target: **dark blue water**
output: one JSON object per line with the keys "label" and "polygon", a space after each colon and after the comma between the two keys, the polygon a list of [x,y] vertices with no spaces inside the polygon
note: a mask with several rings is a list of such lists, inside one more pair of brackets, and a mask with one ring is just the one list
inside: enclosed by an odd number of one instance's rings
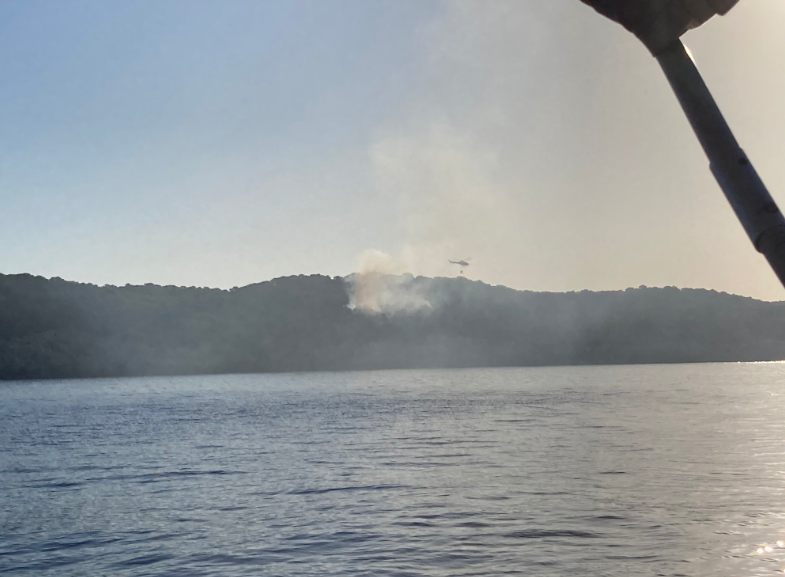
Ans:
{"label": "dark blue water", "polygon": [[779,364],[708,365],[386,372],[0,383],[0,573],[15,575],[267,575],[271,576],[634,575],[768,575],[785,568],[785,551],[776,544],[785,534],[785,365]]}

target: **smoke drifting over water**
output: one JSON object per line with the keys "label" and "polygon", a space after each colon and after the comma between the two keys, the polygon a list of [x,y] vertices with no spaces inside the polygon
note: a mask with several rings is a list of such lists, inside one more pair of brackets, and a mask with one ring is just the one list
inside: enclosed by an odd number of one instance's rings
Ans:
{"label": "smoke drifting over water", "polygon": [[402,263],[398,262],[389,255],[377,250],[367,250],[361,255],[358,272],[349,277],[350,295],[350,308],[357,309],[369,314],[381,314],[412,313],[432,308],[430,304],[421,285],[415,285],[413,277]]}

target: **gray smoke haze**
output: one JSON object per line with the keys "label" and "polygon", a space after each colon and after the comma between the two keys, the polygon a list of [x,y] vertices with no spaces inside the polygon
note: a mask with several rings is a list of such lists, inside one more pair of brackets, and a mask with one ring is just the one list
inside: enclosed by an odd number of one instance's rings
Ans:
{"label": "gray smoke haze", "polygon": [[[365,312],[389,314],[420,311],[431,306],[420,284],[410,282],[404,275],[424,275],[430,277],[456,276],[460,269],[448,261],[465,259],[474,254],[486,255],[497,251],[509,241],[510,212],[504,187],[494,180],[496,157],[492,150],[479,147],[470,136],[459,132],[449,124],[438,122],[419,134],[391,136],[376,143],[371,150],[371,163],[378,188],[385,194],[394,197],[398,206],[399,234],[403,241],[395,256],[376,250],[367,250],[360,257],[358,271],[352,284],[351,297],[352,306]],[[466,275],[472,275],[481,259],[472,260],[472,268],[463,270]]]}
{"label": "gray smoke haze", "polygon": [[[346,280],[320,275],[288,277],[231,290],[147,286],[101,287],[25,275],[0,275],[0,292],[8,306],[0,307],[0,379],[89,377],[373,369],[760,360],[785,359],[785,303],[767,303],[706,290],[640,289],[602,293],[584,291],[560,294],[517,291],[464,279],[433,279],[403,275],[391,279],[379,274],[369,276],[371,292],[358,291],[358,297],[377,299],[362,303],[377,314],[351,314],[346,308]],[[383,311],[398,311],[394,317]]]}
{"label": "gray smoke haze", "polygon": [[390,315],[398,313],[410,313],[430,309],[431,305],[421,284],[414,284],[412,275],[407,274],[406,266],[379,250],[367,250],[361,256],[358,272],[348,278],[350,302],[349,307],[370,314],[381,314]]}
{"label": "gray smoke haze", "polygon": [[[425,47],[420,85],[414,87],[412,101],[393,123],[380,127],[368,153],[376,190],[397,205],[396,245],[385,248],[404,269],[395,271],[430,277],[455,276],[460,271],[447,261],[474,257],[471,268],[464,272],[470,278],[518,280],[521,273],[511,274],[510,261],[532,267],[526,260],[537,260],[536,215],[522,200],[540,194],[531,176],[510,168],[533,161],[529,149],[518,158],[505,156],[505,150],[521,150],[520,141],[534,148],[538,146],[527,126],[542,113],[529,109],[526,115],[516,115],[509,109],[517,97],[532,95],[530,80],[543,72],[543,57],[549,48],[539,23],[560,13],[564,8],[548,7],[522,11],[512,3],[492,4],[460,1],[452,4],[424,33]],[[526,37],[525,50],[517,50],[513,76],[509,49],[520,45],[519,34]]]}
{"label": "gray smoke haze", "polygon": [[[548,291],[621,289],[630,286],[707,286],[772,298],[782,294],[775,278],[750,248],[705,165],[705,159],[656,63],[624,30],[598,18],[579,2],[562,1],[542,2],[455,0],[422,33],[424,47],[419,76],[395,118],[378,128],[368,154],[377,191],[398,205],[396,242],[380,246],[415,275],[434,277],[457,274],[446,261],[475,257],[466,276],[520,289]],[[718,40],[745,17],[753,17],[752,8],[742,6],[733,16],[688,36],[703,65],[710,68],[714,51],[723,53],[721,62],[734,60]],[[781,165],[770,161],[764,172],[772,184]],[[732,70],[711,81],[741,77],[742,71]],[[587,47],[598,53],[587,63]],[[766,130],[761,127],[750,134],[756,138]]]}
{"label": "gray smoke haze", "polygon": [[[498,95],[509,88],[499,84],[505,75],[497,64],[489,74],[482,71],[503,54],[505,43],[492,40],[502,28],[506,40],[523,31],[527,33],[529,51],[521,61],[524,68],[541,67],[541,57],[545,47],[534,23],[523,21],[510,4],[485,8],[474,2],[457,2],[425,31],[427,50],[422,66],[422,85],[415,88],[416,105],[406,108],[396,122],[380,128],[369,150],[369,164],[377,192],[392,200],[398,211],[394,233],[399,242],[387,249],[388,255],[375,250],[363,253],[353,296],[359,309],[372,312],[415,310],[428,300],[418,293],[408,294],[414,285],[396,280],[375,279],[367,272],[382,272],[388,275],[410,274],[431,277],[456,276],[461,270],[448,262],[473,256],[472,267],[463,271],[467,277],[497,279],[508,275],[508,261],[526,262],[521,253],[533,259],[536,238],[531,237],[533,212],[521,213],[520,196],[529,183],[506,168],[496,132],[511,120]],[[472,87],[454,85],[454,78],[472,78]],[[522,78],[528,76],[527,71],[518,71]]]}

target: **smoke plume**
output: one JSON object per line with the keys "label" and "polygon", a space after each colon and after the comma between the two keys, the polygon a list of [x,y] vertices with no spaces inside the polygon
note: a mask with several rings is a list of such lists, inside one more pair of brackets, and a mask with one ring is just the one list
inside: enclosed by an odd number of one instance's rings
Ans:
{"label": "smoke plume", "polygon": [[407,268],[389,255],[377,250],[367,250],[361,255],[358,272],[349,277],[350,297],[350,308],[357,309],[369,314],[382,314],[411,313],[432,308],[427,298],[422,286],[414,283],[414,277],[407,273]]}

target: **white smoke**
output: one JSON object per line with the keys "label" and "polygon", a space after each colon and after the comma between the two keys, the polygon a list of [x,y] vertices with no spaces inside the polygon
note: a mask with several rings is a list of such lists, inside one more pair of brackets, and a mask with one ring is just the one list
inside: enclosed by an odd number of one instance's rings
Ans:
{"label": "white smoke", "polygon": [[[528,81],[529,73],[539,69],[548,36],[538,26],[546,15],[562,12],[546,3],[522,9],[516,1],[490,5],[484,2],[456,0],[428,31],[422,74],[423,84],[417,93],[416,105],[404,110],[396,122],[380,127],[368,155],[377,191],[395,201],[398,208],[397,235],[401,242],[391,250],[395,258],[368,250],[361,258],[361,310],[378,311],[385,309],[388,298],[393,303],[392,310],[405,310],[424,299],[420,294],[406,295],[415,285],[401,281],[373,280],[367,270],[399,275],[405,272],[429,277],[458,275],[462,269],[449,263],[473,257],[470,268],[464,270],[465,276],[514,285],[522,267],[541,268],[536,256],[543,248],[534,232],[541,227],[539,211],[522,209],[540,207],[534,197],[543,193],[528,185],[528,175],[509,166],[542,164],[542,151],[510,156],[505,150],[520,149],[520,142],[537,149],[539,145],[529,138],[521,138],[520,132],[538,119],[527,106],[525,114],[515,114],[508,105],[507,95],[543,98]],[[508,52],[510,46],[517,46],[523,33],[527,50],[512,57]]]}
{"label": "white smoke", "polygon": [[433,276],[457,274],[458,270],[448,260],[462,260],[476,255],[476,263],[482,266],[483,256],[505,242],[499,233],[506,218],[507,192],[496,179],[497,161],[494,151],[479,145],[471,135],[460,131],[447,122],[437,122],[414,134],[389,136],[378,141],[371,150],[372,166],[377,185],[382,192],[396,198],[398,203],[400,234],[405,240],[398,259],[405,262],[412,273]]}
{"label": "white smoke", "polygon": [[369,314],[382,314],[411,313],[432,308],[421,285],[414,284],[412,275],[408,274],[405,266],[387,254],[377,250],[367,250],[360,257],[359,270],[349,278],[350,290],[350,308],[357,309]]}
{"label": "white smoke", "polygon": [[[422,310],[432,305],[423,293],[422,283],[413,283],[411,274],[432,276],[455,276],[462,270],[449,262],[479,255],[471,264],[483,263],[482,255],[493,251],[506,241],[500,235],[501,223],[505,218],[504,197],[493,177],[496,162],[494,154],[477,146],[472,138],[458,133],[445,123],[437,123],[416,136],[392,136],[379,140],[371,149],[371,161],[377,185],[383,193],[393,196],[398,201],[400,234],[404,241],[394,257],[377,250],[368,250],[361,255],[358,272],[352,285],[352,306],[366,312],[389,314]],[[473,268],[464,270],[466,276],[475,276]]]}

